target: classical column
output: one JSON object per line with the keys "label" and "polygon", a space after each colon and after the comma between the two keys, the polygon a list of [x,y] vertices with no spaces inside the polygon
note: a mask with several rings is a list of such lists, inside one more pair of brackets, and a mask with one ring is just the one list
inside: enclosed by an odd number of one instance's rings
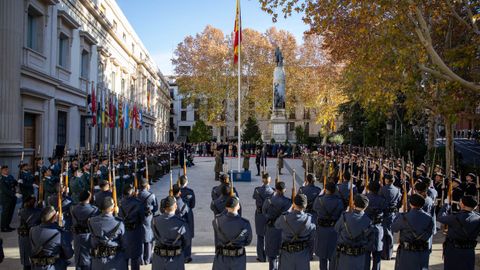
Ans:
{"label": "classical column", "polygon": [[14,169],[18,163],[22,147],[22,106],[20,92],[20,74],[22,47],[24,33],[23,29],[24,9],[24,1],[14,0],[2,0],[0,3],[0,97],[0,163],[9,165]]}

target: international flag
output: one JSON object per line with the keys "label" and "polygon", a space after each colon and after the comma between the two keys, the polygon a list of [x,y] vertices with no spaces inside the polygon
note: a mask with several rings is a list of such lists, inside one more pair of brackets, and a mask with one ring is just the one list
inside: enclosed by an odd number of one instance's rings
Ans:
{"label": "international flag", "polygon": [[128,102],[125,102],[125,108],[123,114],[124,112],[124,128],[127,129],[129,128],[129,113]]}
{"label": "international flag", "polygon": [[237,0],[236,11],[236,15],[234,29],[234,61],[235,65],[238,61],[240,48],[241,38],[242,40],[241,17],[240,4],[240,0]]}
{"label": "international flag", "polygon": [[106,127],[106,120],[105,109],[106,105],[105,100],[105,88],[102,92],[102,98],[101,107],[102,105],[101,119],[102,127]]}
{"label": "international flag", "polygon": [[124,119],[123,115],[124,111],[124,106],[122,98],[120,98],[117,105],[118,107],[118,127],[123,128],[124,128]]}

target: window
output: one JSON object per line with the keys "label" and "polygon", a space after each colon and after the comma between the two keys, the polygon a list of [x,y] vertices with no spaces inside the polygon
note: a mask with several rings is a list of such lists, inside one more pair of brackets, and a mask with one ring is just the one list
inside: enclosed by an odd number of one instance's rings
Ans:
{"label": "window", "polygon": [[42,52],[43,34],[43,27],[42,18],[43,18],[42,14],[35,9],[31,5],[28,9],[27,20],[27,42],[26,46],[29,48],[38,52]]}
{"label": "window", "polygon": [[294,131],[295,129],[295,122],[290,122],[289,125],[289,129],[290,131]]}
{"label": "window", "polygon": [[122,36],[124,42],[126,42],[126,35],[124,32]]}
{"label": "window", "polygon": [[186,121],[187,116],[187,112],[185,111],[181,111],[181,121]]}
{"label": "window", "polygon": [[82,115],[80,121],[80,147],[85,147],[86,145],[86,133],[87,123],[87,119],[85,115]]}
{"label": "window", "polygon": [[117,23],[114,19],[113,24],[113,31],[116,32],[117,28]]}
{"label": "window", "polygon": [[115,72],[112,72],[111,75],[111,90],[114,91],[115,91],[115,78],[116,80],[115,76],[116,76]]}
{"label": "window", "polygon": [[58,111],[57,118],[57,144],[60,145],[64,145],[66,144],[67,124],[67,112],[62,111]]}
{"label": "window", "polygon": [[89,77],[89,63],[90,61],[89,52],[85,50],[82,50],[81,59],[81,77],[88,79]]}
{"label": "window", "polygon": [[36,145],[35,140],[36,133],[35,126],[36,114],[26,113],[24,115],[24,148],[31,148],[35,149]]}
{"label": "window", "polygon": [[132,54],[135,54],[135,46],[133,42],[131,48],[132,46]]}
{"label": "window", "polygon": [[182,109],[186,109],[188,105],[187,101],[184,97],[181,101],[181,107]]}
{"label": "window", "polygon": [[65,34],[61,33],[59,37],[58,54],[58,65],[64,68],[68,68],[68,64],[69,46],[69,38]]}

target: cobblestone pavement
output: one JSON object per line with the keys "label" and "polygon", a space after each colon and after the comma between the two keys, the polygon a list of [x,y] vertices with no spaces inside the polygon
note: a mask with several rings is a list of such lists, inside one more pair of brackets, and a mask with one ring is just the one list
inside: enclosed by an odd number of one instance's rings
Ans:
{"label": "cobblestone pavement", "polygon": [[[210,209],[210,193],[213,186],[218,184],[214,179],[213,166],[214,168],[214,159],[209,157],[195,157],[195,163],[196,165],[188,169],[187,173],[190,183],[190,187],[195,190],[197,201],[196,207],[194,212],[195,216],[195,237],[193,240],[193,259],[192,263],[186,265],[186,269],[196,270],[211,269],[214,255],[213,235],[212,224],[213,214]],[[253,231],[254,229],[254,215],[255,207],[252,195],[254,187],[260,185],[261,180],[259,176],[255,176],[256,170],[253,158],[251,159],[250,168],[252,171],[252,182],[236,182],[235,186],[239,193],[243,210],[243,216],[251,221]],[[4,241],[4,245],[6,256],[5,261],[0,266],[1,269],[20,269],[18,246],[16,232],[0,234]],[[286,167],[281,178],[287,184],[287,196],[290,196],[292,184],[292,178],[290,173],[294,167],[298,175],[297,180],[298,185],[303,179],[303,171],[300,160],[286,160]],[[434,237],[434,244],[432,253],[430,259],[430,269],[443,269],[442,260],[442,243],[444,236],[440,233]],[[248,262],[247,269],[258,270],[268,269],[268,263],[256,263],[255,242],[256,237],[254,233],[252,244],[247,249]],[[169,177],[167,174],[158,182],[152,186],[152,190],[159,199],[164,197],[168,194],[169,182]],[[274,178],[275,174],[276,159],[268,159],[268,171]],[[394,269],[394,261],[382,261],[382,269]],[[477,259],[477,265],[476,269],[480,269],[480,246],[476,248]],[[231,163],[232,168],[236,168],[236,159],[226,159],[227,164]],[[311,262],[311,269],[318,269],[318,262],[315,261]],[[179,169],[175,169],[173,173],[175,182]],[[13,226],[19,226],[16,217]],[[152,266],[144,266],[140,269],[150,269]],[[399,237],[395,235],[395,240]]]}

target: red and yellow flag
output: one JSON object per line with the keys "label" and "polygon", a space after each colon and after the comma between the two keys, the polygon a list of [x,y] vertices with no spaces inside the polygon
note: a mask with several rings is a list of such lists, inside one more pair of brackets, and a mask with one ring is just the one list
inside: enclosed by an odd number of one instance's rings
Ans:
{"label": "red and yellow flag", "polygon": [[242,36],[241,31],[241,19],[240,4],[240,0],[237,0],[236,13],[235,23],[234,30],[234,63],[238,63],[240,44]]}

